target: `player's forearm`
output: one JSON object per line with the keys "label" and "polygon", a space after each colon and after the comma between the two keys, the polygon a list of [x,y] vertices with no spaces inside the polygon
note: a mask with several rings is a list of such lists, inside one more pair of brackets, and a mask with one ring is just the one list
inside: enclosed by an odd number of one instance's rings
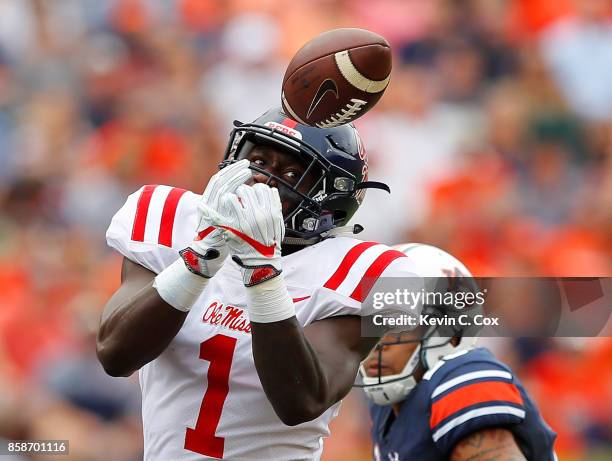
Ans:
{"label": "player's forearm", "polygon": [[480,430],[469,435],[459,442],[454,448],[449,461],[526,461],[525,457],[518,446],[511,431],[503,428],[489,428]]}
{"label": "player's forearm", "polygon": [[256,369],[265,392],[279,418],[287,425],[294,425],[317,418],[330,404],[330,392],[324,369],[296,318],[294,304],[289,294],[282,273],[270,279],[246,288],[247,301],[252,337],[252,348]]}
{"label": "player's forearm", "polygon": [[161,354],[176,335],[184,323],[187,313],[176,309],[169,305],[160,297],[151,280],[146,286],[130,296],[118,292],[107,304],[100,327],[97,340],[97,351],[99,359],[108,374],[114,376],[128,376]]}
{"label": "player's forearm", "polygon": [[282,274],[259,285],[247,288],[247,303],[251,322],[252,346],[256,369],[264,390],[276,413],[285,424],[294,425],[315,419],[349,392],[354,382],[358,366],[373,344],[365,344],[360,337],[360,317],[344,316],[314,322],[303,329],[296,317],[292,299],[288,294]]}
{"label": "player's forearm", "polygon": [[127,376],[154,359],[162,353],[181,328],[189,311],[207,286],[209,278],[193,272],[182,258],[178,258],[157,275],[145,268],[125,258],[122,270],[122,285],[107,304],[103,314],[98,335],[97,348],[98,356],[108,374],[115,376]]}
{"label": "player's forearm", "polygon": [[296,318],[294,317],[281,321],[269,323],[251,323],[253,357],[256,369],[266,395],[280,419],[287,425],[294,425],[309,421],[317,417],[333,404],[327,378],[320,362],[305,336]]}

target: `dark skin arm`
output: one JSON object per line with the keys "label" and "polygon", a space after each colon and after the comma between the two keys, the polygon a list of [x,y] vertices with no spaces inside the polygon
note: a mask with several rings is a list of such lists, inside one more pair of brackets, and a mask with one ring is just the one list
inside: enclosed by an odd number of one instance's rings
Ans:
{"label": "dark skin arm", "polygon": [[501,428],[490,428],[475,432],[466,437],[455,446],[451,455],[450,461],[526,461],[525,457],[522,453],[515,440],[513,435],[509,430]]}
{"label": "dark skin arm", "polygon": [[295,317],[279,322],[251,324],[253,354],[256,368],[264,390],[276,413],[284,423],[291,426],[315,419],[349,392],[354,382],[359,364],[367,355],[379,338],[361,338],[361,318],[356,316],[340,316],[317,321],[302,329]]}
{"label": "dark skin arm", "polygon": [[[280,322],[264,323],[251,322],[252,348],[256,369],[266,395],[280,419],[287,425],[294,425],[315,419],[349,392],[356,377],[359,364],[367,355],[379,338],[361,338],[360,317],[344,316],[317,321],[302,329],[295,317]],[[293,184],[303,173],[307,167],[294,157],[276,149],[259,145],[247,155],[248,159],[259,167]],[[279,187],[284,214],[296,206],[296,198],[292,194],[284,195],[285,188]],[[307,193],[317,179],[317,174],[312,172],[299,188],[302,193]],[[268,182],[269,177],[256,172],[248,184]],[[301,248],[299,247],[283,246],[283,256]],[[272,187],[278,187],[277,181],[273,180],[268,183]]]}
{"label": "dark skin arm", "polygon": [[121,276],[121,285],[108,302],[103,312],[97,338],[97,355],[106,372],[112,376],[128,376],[161,354],[176,335],[184,323],[187,314],[174,308],[161,299],[157,291],[152,285],[156,274],[124,257]]}
{"label": "dark skin arm", "polygon": [[[352,315],[316,321],[303,330],[295,317],[279,322],[265,324],[252,322],[253,353],[257,370],[267,396],[281,420],[291,426],[316,418],[350,391],[360,363],[380,338],[361,338],[361,319]],[[122,271],[122,284],[107,304],[103,313],[97,340],[97,351],[99,359],[107,373],[113,376],[128,376],[161,354],[182,327],[186,314],[170,306],[161,299],[152,285],[155,274],[130,260],[124,259]]]}

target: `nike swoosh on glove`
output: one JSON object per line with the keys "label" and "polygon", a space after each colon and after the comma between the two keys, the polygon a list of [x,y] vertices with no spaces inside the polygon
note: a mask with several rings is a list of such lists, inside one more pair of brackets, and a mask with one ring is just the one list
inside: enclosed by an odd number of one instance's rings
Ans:
{"label": "nike swoosh on glove", "polygon": [[190,246],[179,252],[187,267],[193,273],[208,278],[213,277],[221,267],[229,253],[222,231],[214,227],[210,219],[211,212],[218,213],[222,198],[225,194],[234,192],[253,175],[249,168],[250,162],[244,159],[224,168],[212,176],[206,188],[198,205],[199,221],[196,236]]}
{"label": "nike swoosh on glove", "polygon": [[242,185],[238,187],[235,194],[231,193],[225,194],[221,200],[221,215],[217,214],[213,220],[215,225],[223,230],[233,260],[242,267],[243,279],[245,286],[250,287],[271,279],[281,274],[281,244],[285,230],[281,203],[278,190],[261,183],[252,186]]}

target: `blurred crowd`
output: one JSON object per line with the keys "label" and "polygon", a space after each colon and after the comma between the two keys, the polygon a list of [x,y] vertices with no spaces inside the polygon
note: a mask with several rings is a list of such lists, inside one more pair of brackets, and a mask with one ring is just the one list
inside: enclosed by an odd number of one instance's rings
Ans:
{"label": "blurred crowd", "polygon": [[[376,108],[357,122],[369,154],[370,178],[387,182],[394,193],[370,191],[354,221],[366,226],[363,236],[387,243],[418,241],[438,245],[462,260],[477,275],[611,276],[612,270],[612,3],[608,0],[379,0],[224,0],[0,0],[0,355],[0,439],[71,439],[71,459],[130,461],[141,457],[138,380],[106,378],[94,355],[95,330],[103,303],[119,284],[120,257],[106,248],[104,234],[111,217],[129,194],[145,183],[167,184],[201,192],[222,157],[233,120],[250,121],[278,102],[284,67],[301,44],[321,31],[338,27],[364,27],[386,36],[394,51],[394,70],[388,91]],[[559,433],[559,459],[609,459],[612,454],[612,340],[600,339],[494,342],[494,350],[514,367],[540,405],[546,419]],[[369,459],[368,419],[361,395],[354,393],[345,403],[323,456],[326,461]],[[38,459],[15,456],[8,460]]]}

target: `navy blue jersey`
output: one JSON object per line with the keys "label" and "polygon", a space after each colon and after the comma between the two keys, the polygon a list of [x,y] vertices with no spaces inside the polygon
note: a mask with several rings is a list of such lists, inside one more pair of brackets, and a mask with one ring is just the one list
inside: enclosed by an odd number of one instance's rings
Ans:
{"label": "navy blue jersey", "polygon": [[371,405],[370,411],[373,422],[372,433],[375,461],[437,461],[449,458],[453,449],[463,438],[476,431],[487,428],[503,427],[511,431],[524,454],[529,461],[551,461],[555,459],[553,446],[556,435],[541,417],[535,405],[521,384],[508,367],[499,361],[486,348],[477,348],[447,356],[428,372],[403,402],[400,412],[396,419],[390,406]]}

